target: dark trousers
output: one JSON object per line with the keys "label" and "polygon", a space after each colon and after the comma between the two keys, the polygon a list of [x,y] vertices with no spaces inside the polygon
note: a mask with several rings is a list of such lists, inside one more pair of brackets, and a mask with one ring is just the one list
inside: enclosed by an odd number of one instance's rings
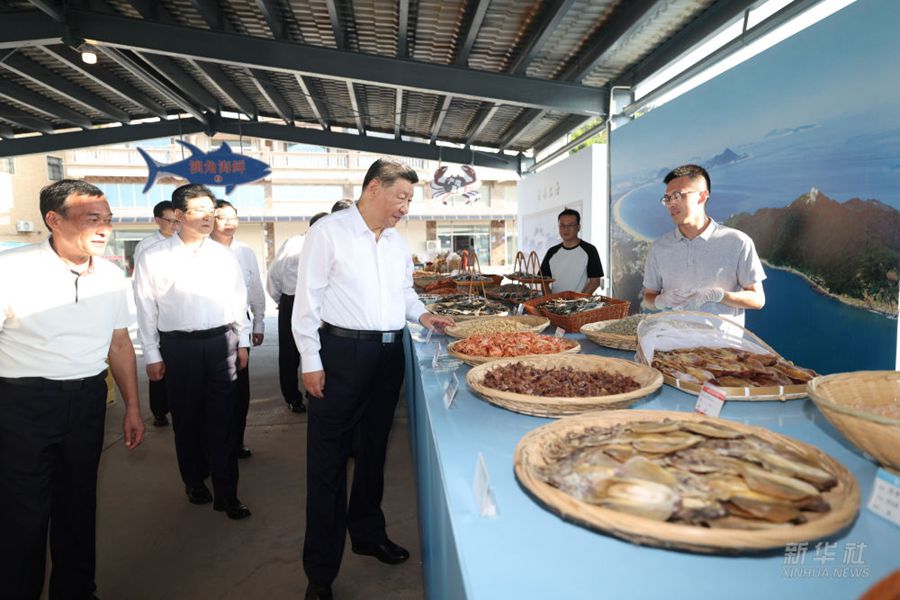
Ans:
{"label": "dark trousers", "polygon": [[291,323],[294,301],[294,295],[282,294],[279,301],[278,314],[279,364],[279,379],[282,395],[288,404],[301,400],[298,383],[298,373],[300,362],[300,355],[292,331]]}
{"label": "dark trousers", "polygon": [[244,435],[246,427],[247,416],[249,411],[250,397],[249,362],[248,366],[237,372],[235,408],[235,416],[236,428],[235,435],[236,449],[241,449],[244,445]]}
{"label": "dark trousers", "polygon": [[203,339],[184,339],[160,333],[160,348],[166,368],[165,380],[172,417],[176,451],[181,478],[187,486],[198,486],[210,475],[216,498],[228,499],[236,497],[238,470],[235,442],[235,390],[237,337],[232,331]]}
{"label": "dark trousers", "polygon": [[12,600],[38,600],[43,589],[48,531],[52,564],[49,594],[50,600],[90,598],[94,588],[96,501],[97,471],[103,444],[107,386],[103,378],[99,377],[78,390],[66,391],[34,388],[0,382],[0,598]]}
{"label": "dark trousers", "polygon": [[151,413],[157,418],[165,417],[169,413],[169,409],[165,383],[164,379],[159,381],[149,381],[149,402]]}
{"label": "dark trousers", "polygon": [[[347,531],[354,544],[380,544],[386,540],[385,520],[381,507],[384,483],[384,466],[387,443],[404,373],[404,352],[402,343],[383,344],[379,341],[361,341],[333,336],[323,331],[319,333],[322,345],[320,353],[326,375],[324,399],[309,398],[308,414],[306,533],[303,554],[304,568],[310,582],[329,586],[338,574]],[[348,509],[347,494],[347,464],[355,436],[358,446]]]}

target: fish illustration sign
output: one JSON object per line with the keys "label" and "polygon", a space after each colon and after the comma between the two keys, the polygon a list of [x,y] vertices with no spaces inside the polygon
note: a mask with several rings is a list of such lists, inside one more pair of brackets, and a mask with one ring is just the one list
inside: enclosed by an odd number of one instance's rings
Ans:
{"label": "fish illustration sign", "polygon": [[191,151],[191,156],[180,161],[166,165],[158,163],[141,148],[136,148],[146,162],[149,170],[148,178],[142,193],[146,193],[161,175],[173,175],[197,184],[226,186],[226,194],[231,194],[236,186],[253,182],[263,178],[271,173],[270,166],[259,160],[240,154],[235,154],[227,143],[223,142],[219,148],[206,152],[187,142],[176,140],[181,145]]}

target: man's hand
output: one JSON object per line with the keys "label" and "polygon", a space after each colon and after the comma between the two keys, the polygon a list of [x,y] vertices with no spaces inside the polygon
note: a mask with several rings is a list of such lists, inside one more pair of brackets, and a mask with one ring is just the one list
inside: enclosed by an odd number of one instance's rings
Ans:
{"label": "man's hand", "polygon": [[722,301],[724,297],[724,290],[721,288],[702,288],[692,292],[690,296],[685,299],[684,305],[687,310],[696,310],[706,303],[717,303]]}
{"label": "man's hand", "polygon": [[302,380],[304,387],[309,394],[310,395],[317,398],[324,398],[325,374],[324,370],[315,371],[302,373]]}
{"label": "man's hand", "polygon": [[159,381],[164,378],[165,370],[165,366],[164,362],[160,361],[155,363],[150,363],[146,365],[146,371],[150,380],[153,381]]}
{"label": "man's hand", "polygon": [[443,333],[445,328],[451,326],[455,325],[455,321],[451,317],[436,315],[426,311],[419,319],[419,321],[422,325],[431,330],[439,333]]}
{"label": "man's hand", "polygon": [[249,362],[249,352],[248,348],[244,347],[239,347],[237,350],[237,369],[238,371],[242,370],[246,368]]}
{"label": "man's hand", "polygon": [[262,333],[253,333],[252,336],[252,346],[256,347],[262,344],[264,339],[264,334]]}
{"label": "man's hand", "polygon": [[[123,428],[124,440],[126,447],[131,451],[141,444],[144,438],[145,429],[140,412],[139,407],[135,406],[129,406],[126,410],[123,423]],[[154,363],[158,365],[163,363]]]}
{"label": "man's hand", "polygon": [[665,310],[673,308],[680,308],[684,306],[686,301],[692,294],[690,290],[675,289],[671,290],[667,290],[659,294],[655,299],[654,303],[657,310]]}

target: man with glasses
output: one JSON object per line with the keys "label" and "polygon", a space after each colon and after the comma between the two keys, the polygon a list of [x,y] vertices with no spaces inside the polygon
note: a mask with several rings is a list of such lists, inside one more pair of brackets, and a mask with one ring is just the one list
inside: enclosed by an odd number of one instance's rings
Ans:
{"label": "man with glasses", "polygon": [[251,327],[247,316],[247,290],[240,266],[229,249],[208,239],[215,220],[215,197],[205,185],[189,184],[176,189],[172,196],[176,217],[181,224],[180,233],[148,249],[141,257],[136,272],[135,299],[148,376],[155,381],[164,377],[172,414],[177,460],[188,499],[192,504],[204,504],[214,501],[204,479],[211,477],[215,496],[213,508],[234,520],[249,517],[251,512],[237,497],[238,470],[235,437],[236,373],[247,366]]}
{"label": "man with glasses", "polygon": [[[150,247],[170,237],[178,231],[178,222],[175,216],[174,207],[171,201],[165,200],[156,204],[153,209],[154,219],[158,227],[158,231],[140,241],[135,247],[133,257],[133,263],[136,269],[140,256]],[[156,381],[150,380],[149,385],[149,402],[151,412],[154,416],[153,425],[157,427],[166,427],[169,423],[167,416],[169,411],[164,382],[162,380]]]}
{"label": "man with glasses", "polygon": [[[265,296],[255,253],[250,247],[235,239],[239,221],[236,208],[227,201],[219,199],[216,203],[215,225],[210,237],[217,242],[230,249],[240,265],[247,289],[247,306],[252,316],[252,346],[260,346],[264,340]],[[237,430],[235,436],[238,458],[249,458],[252,453],[243,443],[250,398],[249,365],[238,372],[235,413]]]}
{"label": "man with glasses", "polygon": [[580,215],[578,211],[566,208],[558,216],[558,226],[562,242],[550,248],[547,252],[541,264],[541,274],[556,280],[551,284],[553,293],[569,291],[591,294],[599,287],[604,274],[598,251],[595,246],[579,238],[580,228]]}
{"label": "man with glasses", "polygon": [[710,197],[711,183],[707,171],[698,165],[685,165],[672,170],[664,179],[667,193],[660,199],[677,228],[653,242],[646,260],[643,282],[643,298],[645,306],[662,310],[670,309],[693,310],[712,313],[732,320],[743,326],[745,309],[761,309],[766,302],[762,282],[766,277],[752,241],[745,233],[720,225],[706,214],[706,204]]}
{"label": "man with glasses", "polygon": [[106,373],[109,368],[125,402],[124,445],[132,450],[143,441],[144,427],[139,409],[135,353],[128,332],[127,282],[121,269],[101,257],[112,232],[110,208],[101,190],[85,181],[61,180],[40,190],[40,211],[51,234],[47,241],[0,253],[0,482],[0,598],[35,599],[42,597],[49,532],[51,564],[49,598],[94,598],[97,472],[103,446],[107,396]]}

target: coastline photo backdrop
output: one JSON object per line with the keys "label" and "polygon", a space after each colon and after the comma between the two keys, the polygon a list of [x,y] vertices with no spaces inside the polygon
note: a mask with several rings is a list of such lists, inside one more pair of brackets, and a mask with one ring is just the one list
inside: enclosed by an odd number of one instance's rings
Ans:
{"label": "coastline photo backdrop", "polygon": [[645,256],[650,242],[675,227],[658,200],[664,191],[663,176],[677,164],[698,163],[710,170],[712,191],[707,210],[715,220],[749,233],[766,265],[766,306],[760,311],[747,311],[746,326],[790,360],[824,373],[896,367],[898,276],[900,272],[900,82],[895,61],[900,54],[900,4],[891,0],[860,0],[679,98],[612,132],[611,155],[610,249],[614,295],[634,302],[639,298]]}

